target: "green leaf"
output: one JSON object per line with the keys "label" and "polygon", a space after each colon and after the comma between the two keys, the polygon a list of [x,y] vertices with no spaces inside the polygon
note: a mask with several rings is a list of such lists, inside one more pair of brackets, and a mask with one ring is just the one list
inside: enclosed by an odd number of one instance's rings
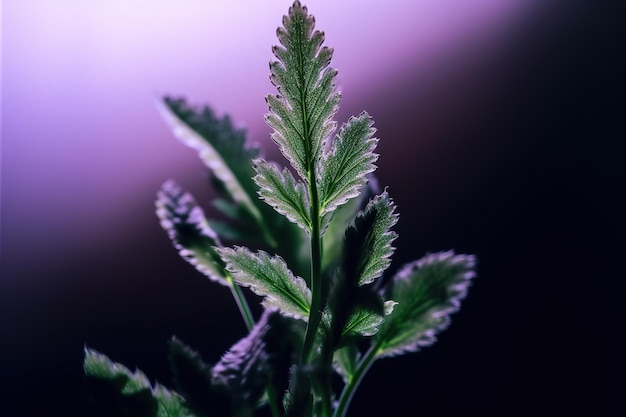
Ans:
{"label": "green leaf", "polygon": [[332,142],[330,150],[323,156],[320,191],[322,196],[322,215],[334,211],[337,207],[358,196],[362,188],[367,182],[367,175],[376,169],[374,163],[379,156],[373,152],[379,139],[373,137],[376,130],[372,127],[373,122],[367,113],[363,112],[359,116],[351,118],[340,130]]}
{"label": "green leaf", "polygon": [[304,180],[316,180],[316,178],[309,179],[308,175],[318,164],[326,138],[336,129],[336,123],[331,120],[337,110],[340,99],[339,93],[334,92],[336,71],[328,66],[333,52],[331,48],[321,46],[324,40],[324,33],[314,30],[315,22],[313,16],[308,15],[307,8],[303,6],[296,0],[283,20],[283,26],[276,31],[281,46],[274,46],[272,50],[278,60],[270,63],[271,81],[277,87],[279,95],[268,95],[266,99],[270,110],[265,119],[268,125],[273,128],[272,138],[278,145],[281,151]]}
{"label": "green leaf", "polygon": [[397,223],[397,216],[394,212],[395,206],[385,191],[370,200],[364,211],[358,214],[351,225],[346,229],[341,266],[333,278],[329,295],[328,307],[324,312],[324,321],[330,330],[329,336],[334,346],[342,346],[364,336],[372,336],[377,332],[384,321],[384,317],[394,305],[393,301],[385,301],[371,284],[379,277],[389,265],[394,249],[391,244],[397,235],[390,229]]}
{"label": "green leaf", "polygon": [[259,156],[259,148],[246,143],[246,130],[235,128],[227,115],[221,118],[217,117],[211,108],[207,106],[196,108],[190,106],[184,99],[166,97],[157,101],[159,110],[177,138],[183,143],[199,152],[200,157],[213,174],[222,184],[234,201],[244,206],[254,218],[261,222],[262,216],[254,202],[256,188],[252,180],[253,173],[251,160]]}
{"label": "green leaf", "polygon": [[343,333],[343,337],[364,336],[372,336],[376,334],[384,321],[384,316],[392,312],[396,302],[392,301],[383,301],[381,298],[382,310],[374,309],[370,306],[361,306],[357,305],[347,320]]}
{"label": "green leaf", "polygon": [[[134,379],[133,385],[135,391],[140,388],[150,388],[150,384],[141,371],[136,372],[142,377],[133,379],[136,375],[123,365],[113,362],[105,355],[91,348],[85,347],[84,352],[84,359],[83,366],[86,375],[98,378],[111,380],[120,377],[125,381],[124,387],[122,389]],[[128,392],[133,390],[126,390]]]}
{"label": "green leaf", "polygon": [[220,249],[219,252],[226,265],[227,270],[232,274],[234,280],[240,285],[248,287],[258,295],[265,297],[262,303],[266,308],[276,307],[285,315],[298,319],[307,320],[311,303],[311,293],[304,279],[293,274],[283,259],[278,256],[270,257],[268,253],[261,251],[255,253],[244,247],[237,247]]}
{"label": "green leaf", "polygon": [[184,399],[177,394],[170,391],[162,385],[156,384],[153,390],[153,396],[158,402],[158,410],[157,417],[192,417],[193,415],[187,408],[185,405]]}
{"label": "green leaf", "polygon": [[392,298],[398,302],[394,312],[387,319],[376,336],[379,346],[378,357],[392,356],[417,351],[422,347],[432,345],[436,340],[436,335],[450,324],[450,315],[459,310],[461,301],[466,295],[472,279],[475,275],[475,257],[471,255],[456,255],[452,250],[426,255],[421,259],[405,265],[393,278],[387,293]]}
{"label": "green leaf", "polygon": [[[215,207],[235,222],[222,223],[216,227],[223,239],[230,239],[235,243],[253,244],[265,249],[281,252],[298,269],[302,263],[301,252],[293,253],[293,249],[298,247],[305,236],[298,227],[279,214],[258,198],[258,187],[253,179],[255,173],[252,161],[261,155],[258,146],[246,142],[245,130],[234,128],[229,116],[217,117],[210,107],[192,107],[183,99],[166,97],[156,102],[162,115],[173,131],[175,136],[188,146],[197,150],[212,174],[213,185],[229,200],[235,203],[233,207],[227,209],[224,204]],[[215,220],[210,221],[215,224]]]}
{"label": "green leaf", "polygon": [[391,262],[390,258],[395,249],[390,245],[398,235],[390,229],[397,223],[398,215],[394,213],[396,207],[386,191],[375,197],[369,202],[364,211],[357,216],[354,223],[346,230],[345,257],[344,266],[348,275],[357,275],[359,285],[371,283],[387,269]]}
{"label": "green leaf", "polygon": [[110,360],[107,356],[85,346],[83,366],[93,406],[106,412],[114,415],[134,417],[194,417],[186,406],[184,399],[176,393],[169,390],[157,383],[153,389],[146,375],[138,370],[132,372],[126,367]]}
{"label": "green leaf", "polygon": [[359,352],[357,347],[354,343],[340,348],[335,351],[333,357],[333,368],[342,378],[344,383],[347,384],[351,381],[354,374],[357,368],[357,362],[359,359]]}
{"label": "green leaf", "polygon": [[344,275],[338,270],[331,281],[327,307],[323,313],[323,320],[326,330],[324,334],[326,338],[326,343],[334,349],[357,343],[364,337],[368,337],[377,333],[386,316],[392,312],[395,302],[390,300],[386,302],[373,285],[359,285],[355,276]]}
{"label": "green leaf", "polygon": [[288,219],[296,224],[308,233],[310,233],[311,227],[311,221],[309,215],[309,207],[310,205],[306,187],[302,182],[296,181],[287,168],[284,168],[282,172],[273,164],[260,159],[254,160],[257,174],[254,179],[260,188],[259,195],[271,206],[279,213],[283,215]]}
{"label": "green leaf", "polygon": [[323,238],[323,269],[327,270],[335,265],[342,255],[346,229],[354,220],[358,213],[364,209],[368,201],[380,192],[377,181],[374,175],[370,174],[366,187],[357,198],[352,199],[333,212],[326,215],[325,217],[330,217]]}
{"label": "green leaf", "polygon": [[208,224],[203,211],[197,204],[192,195],[186,192],[172,180],[168,180],[162,186],[157,195],[156,206],[156,212],[162,226],[167,232],[175,247],[183,258],[212,280],[226,286],[232,286],[226,277],[225,266],[216,250],[221,244],[217,235]]}

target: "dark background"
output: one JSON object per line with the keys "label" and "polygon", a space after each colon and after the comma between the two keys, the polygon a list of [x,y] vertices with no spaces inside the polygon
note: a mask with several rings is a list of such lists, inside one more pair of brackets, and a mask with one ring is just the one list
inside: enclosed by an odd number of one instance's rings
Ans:
{"label": "dark background", "polygon": [[[378,180],[388,186],[400,214],[393,270],[429,251],[452,249],[478,256],[478,275],[451,327],[441,334],[436,345],[412,355],[382,360],[374,365],[354,399],[349,415],[501,416],[552,415],[626,416],[626,383],[624,293],[626,235],[624,117],[624,19],[616,2],[556,2],[531,16],[484,49],[459,51],[418,80],[412,66],[405,66],[394,80],[360,93],[358,105],[374,116],[380,139]],[[37,265],[38,253],[20,259],[11,248],[11,236],[6,237],[7,222],[27,221],[3,209],[1,332],[2,416],[87,415],[82,380],[82,348],[86,344],[168,385],[167,340],[174,334],[213,360],[245,333],[228,291],[205,280],[176,254],[149,207],[141,207],[136,221],[120,232],[121,240],[65,263]],[[72,282],[60,293],[16,284],[26,271]],[[186,185],[201,198],[207,196],[205,171],[200,167],[185,177]],[[348,106],[337,114],[338,121],[361,110]],[[11,176],[3,171],[3,193],[10,188]],[[3,170],[11,157],[4,146]],[[115,277],[115,285],[93,285]],[[150,201],[154,194],[144,193],[138,199]],[[268,158],[279,159],[276,152],[267,150]]]}

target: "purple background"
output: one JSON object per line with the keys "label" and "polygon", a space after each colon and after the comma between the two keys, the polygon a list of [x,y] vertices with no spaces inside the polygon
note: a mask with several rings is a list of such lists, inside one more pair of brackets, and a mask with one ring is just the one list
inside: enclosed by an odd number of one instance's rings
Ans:
{"label": "purple background", "polygon": [[[377,176],[397,203],[400,217],[393,270],[429,251],[453,249],[479,256],[478,276],[461,311],[434,348],[375,364],[353,403],[353,416],[366,409],[374,414],[441,415],[568,415],[572,409],[583,415],[621,415],[625,414],[624,301],[626,223],[624,219],[624,67],[617,48],[624,39],[618,12],[608,2],[558,1],[397,1],[379,3],[314,1],[306,3],[335,52],[333,61],[343,98],[336,120],[342,122],[366,109],[374,119],[380,140]],[[0,324],[4,409],[17,416],[50,414],[85,415],[81,362],[85,344],[168,385],[166,342],[174,333],[213,361],[245,332],[228,290],[210,283],[178,257],[154,215],[154,197],[162,182],[171,177],[190,190],[208,210],[212,192],[206,185],[206,170],[194,152],[177,142],[157,112],[153,99],[162,94],[183,95],[196,104],[209,104],[247,128],[250,139],[262,143],[267,158],[282,161],[263,122],[266,94],[275,92],[267,77],[276,28],[291,2],[223,2],[5,1],[2,6],[2,154]],[[372,402],[375,390],[384,396]]]}

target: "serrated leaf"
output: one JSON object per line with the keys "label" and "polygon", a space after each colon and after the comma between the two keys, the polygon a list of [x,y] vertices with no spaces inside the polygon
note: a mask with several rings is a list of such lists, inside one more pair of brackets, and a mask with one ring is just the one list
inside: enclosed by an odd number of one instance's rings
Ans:
{"label": "serrated leaf", "polygon": [[278,256],[271,257],[268,253],[261,251],[255,253],[244,247],[237,247],[232,248],[224,248],[219,250],[220,255],[226,264],[226,268],[232,275],[234,280],[241,286],[248,287],[257,294],[264,297],[262,304],[267,308],[277,307],[284,315],[303,320],[307,320],[311,303],[311,292],[303,278],[296,276],[291,272],[283,259]]}
{"label": "serrated leaf", "polygon": [[366,298],[361,296],[360,302],[356,303],[344,326],[342,333],[342,338],[345,339],[363,336],[372,336],[376,334],[385,320],[385,316],[391,313],[397,303],[392,300],[383,301],[382,297],[378,296],[379,300],[373,300],[363,303]]}
{"label": "serrated leaf", "polygon": [[139,370],[132,372],[125,366],[114,362],[105,355],[85,346],[83,366],[94,407],[100,407],[114,415],[122,415],[142,417],[194,417],[186,406],[183,398],[159,384],[152,387],[147,377]]}
{"label": "serrated leaf", "polygon": [[332,142],[330,150],[323,155],[320,192],[322,196],[321,215],[334,211],[337,207],[358,196],[362,188],[367,182],[367,175],[376,169],[374,163],[379,156],[373,152],[379,139],[373,137],[376,130],[372,127],[373,123],[368,113],[364,112],[356,117],[351,117],[347,123],[342,127]]}
{"label": "serrated leaf", "polygon": [[325,139],[335,130],[336,123],[331,120],[337,110],[340,99],[339,93],[334,92],[336,71],[328,66],[332,56],[332,49],[321,46],[324,40],[324,33],[314,30],[315,20],[297,0],[283,19],[283,26],[276,31],[281,46],[273,46],[273,53],[278,60],[270,63],[271,81],[277,87],[279,95],[270,95],[266,97],[270,113],[265,116],[266,123],[273,128],[272,138],[278,145],[281,151],[304,180],[317,180],[307,176],[319,162]]}
{"label": "serrated leaf", "polygon": [[343,333],[343,337],[360,336],[373,336],[378,331],[379,327],[384,321],[383,315],[370,309],[360,308],[357,306],[347,320]]}
{"label": "serrated leaf", "polygon": [[390,300],[386,302],[373,285],[358,285],[355,277],[343,274],[338,270],[331,281],[327,307],[325,308],[322,318],[325,328],[326,343],[334,349],[351,345],[359,342],[362,338],[374,335],[379,329],[384,320],[385,315],[390,314],[396,302]]}
{"label": "serrated leaf", "polygon": [[336,264],[342,255],[346,229],[352,223],[359,212],[365,209],[366,203],[376,195],[380,193],[380,189],[377,181],[374,175],[370,174],[365,188],[358,196],[340,207],[332,213],[328,214],[330,218],[323,237],[323,269],[326,270]]}
{"label": "serrated leaf", "polygon": [[310,234],[311,226],[311,221],[309,215],[309,208],[310,204],[305,184],[296,180],[286,167],[282,172],[273,164],[261,159],[254,160],[257,175],[253,178],[259,187],[259,196],[264,200],[278,212]]}
{"label": "serrated leaf", "polygon": [[398,215],[394,213],[396,207],[386,191],[375,197],[369,202],[364,211],[357,216],[353,224],[346,230],[345,257],[344,264],[348,275],[357,275],[359,285],[369,284],[382,275],[391,263],[390,258],[395,249],[390,245],[398,235],[390,229],[397,223]]}
{"label": "serrated leaf", "polygon": [[[95,350],[85,346],[84,353],[84,358],[83,367],[86,375],[102,379],[114,379],[120,376],[125,380],[125,384],[129,383],[133,379],[134,373],[132,372],[125,366],[112,361],[105,355]],[[133,384],[137,388],[151,388],[150,384],[147,380],[147,378],[138,378],[137,381],[143,386],[137,386],[137,383]],[[144,374],[139,371],[139,373]]]}
{"label": "serrated leaf", "polygon": [[193,415],[187,408],[182,397],[177,394],[170,391],[160,384],[156,384],[153,390],[153,395],[158,403],[158,410],[157,417],[193,417]]}
{"label": "serrated leaf", "polygon": [[462,299],[466,296],[471,280],[475,275],[475,257],[471,255],[456,255],[452,250],[426,255],[421,259],[406,265],[393,277],[387,294],[399,303],[393,313],[387,319],[376,336],[379,347],[378,357],[399,355],[409,352],[414,352],[425,346],[431,346],[436,340],[436,335],[450,324],[450,315],[458,311]]}
{"label": "serrated leaf", "polygon": [[272,381],[278,364],[285,360],[282,356],[289,351],[288,340],[285,322],[286,318],[280,315],[276,309],[264,310],[261,317],[246,337],[241,339],[224,354],[221,359],[211,370],[212,380],[214,385],[222,388],[229,393],[234,408],[233,415],[243,415],[241,409],[253,409],[258,403],[267,387]]}
{"label": "serrated leaf", "polygon": [[222,184],[232,199],[246,208],[252,216],[262,222],[262,217],[253,200],[256,190],[252,178],[254,174],[251,161],[259,156],[259,148],[246,143],[246,130],[235,128],[228,115],[221,118],[216,116],[211,108],[207,106],[196,108],[189,106],[184,99],[177,99],[166,97],[157,101],[157,105],[163,117],[179,140],[186,145],[198,151],[201,158],[212,173]]}
{"label": "serrated leaf", "polygon": [[156,212],[162,226],[167,232],[175,247],[183,258],[212,280],[226,286],[231,286],[225,273],[225,266],[216,250],[216,246],[222,246],[216,233],[211,229],[202,209],[198,205],[192,195],[186,192],[172,180],[168,180],[162,186],[157,195],[156,206]]}

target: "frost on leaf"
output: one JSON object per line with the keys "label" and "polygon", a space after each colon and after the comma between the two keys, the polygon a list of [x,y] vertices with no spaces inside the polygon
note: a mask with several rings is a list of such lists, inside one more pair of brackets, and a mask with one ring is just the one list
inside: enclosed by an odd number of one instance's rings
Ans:
{"label": "frost on leaf", "polygon": [[274,46],[272,50],[277,60],[270,63],[271,81],[277,88],[279,95],[267,95],[266,100],[270,110],[265,119],[267,124],[274,129],[272,137],[285,157],[290,162],[302,179],[309,181],[308,175],[319,162],[326,138],[335,130],[336,124],[332,119],[337,110],[340,99],[339,93],[334,92],[336,71],[328,66],[333,53],[332,48],[322,47],[325,34],[314,29],[315,23],[314,19],[297,0],[283,19],[283,27],[278,28],[277,33],[280,45]]}
{"label": "frost on leaf", "polygon": [[379,139],[373,137],[374,132],[373,122],[367,113],[363,112],[359,116],[351,118],[340,130],[332,142],[330,150],[323,157],[321,177],[322,215],[332,212],[339,206],[356,197],[360,194],[362,188],[367,182],[367,175],[376,169],[374,163],[379,156],[373,152]]}
{"label": "frost on leaf", "polygon": [[212,280],[226,286],[231,285],[226,278],[224,264],[216,250],[216,246],[221,246],[218,236],[210,227],[202,209],[198,206],[192,195],[184,191],[174,181],[170,180],[163,184],[157,196],[156,205],[156,212],[162,226],[167,232],[174,245],[178,249],[181,256]]}
{"label": "frost on leaf", "polygon": [[258,295],[264,297],[262,304],[267,308],[277,308],[284,315],[298,319],[307,320],[309,313],[311,301],[311,292],[303,278],[294,275],[281,257],[277,256],[272,257],[264,251],[259,251],[255,253],[244,247],[222,248],[219,252],[226,265],[227,270],[231,273],[236,283],[249,288]]}
{"label": "frost on leaf", "polygon": [[450,324],[450,315],[459,310],[461,301],[466,295],[472,279],[475,275],[475,259],[473,255],[455,254],[451,250],[427,255],[421,259],[405,265],[393,278],[386,294],[398,302],[393,313],[388,317],[375,337],[379,347],[379,356],[391,356],[418,351],[421,347],[430,346],[436,341],[436,335]]}
{"label": "frost on leaf", "polygon": [[282,172],[273,164],[260,159],[255,161],[255,169],[257,173],[254,179],[259,187],[259,195],[264,200],[278,212],[310,234],[311,225],[311,221],[309,217],[309,209],[310,205],[306,187],[303,183],[296,180],[286,167]]}
{"label": "frost on leaf", "polygon": [[391,256],[395,249],[391,245],[398,235],[390,229],[397,223],[398,216],[395,212],[396,207],[386,191],[375,197],[369,202],[364,211],[357,216],[353,224],[346,230],[345,245],[345,259],[344,264],[348,275],[355,275],[359,285],[372,283],[376,279],[388,268],[391,262]]}

